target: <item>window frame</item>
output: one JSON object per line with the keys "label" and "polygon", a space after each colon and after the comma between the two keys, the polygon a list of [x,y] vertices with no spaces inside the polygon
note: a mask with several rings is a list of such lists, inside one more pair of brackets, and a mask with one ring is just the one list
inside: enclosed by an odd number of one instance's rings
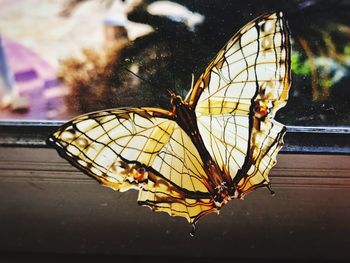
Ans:
{"label": "window frame", "polygon": [[[295,126],[287,126],[287,131],[284,140],[284,145],[280,153],[311,154],[350,154],[350,127],[317,127]],[[46,139],[50,133],[62,125],[65,121],[12,121],[0,121],[0,146],[12,147],[42,147],[47,148]]]}

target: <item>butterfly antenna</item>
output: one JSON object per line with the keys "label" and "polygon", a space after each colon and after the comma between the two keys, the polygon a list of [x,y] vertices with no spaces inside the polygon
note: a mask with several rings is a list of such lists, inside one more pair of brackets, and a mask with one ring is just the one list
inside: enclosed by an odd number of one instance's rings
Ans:
{"label": "butterfly antenna", "polygon": [[192,73],[191,87],[190,90],[192,90],[194,85],[194,73]]}
{"label": "butterfly antenna", "polygon": [[171,71],[172,85],[176,92],[176,81],[175,74],[174,51],[174,44],[172,40],[168,38],[168,44],[170,51],[170,67]]}
{"label": "butterfly antenna", "polygon": [[141,80],[147,83],[153,87],[158,89],[162,89],[161,88],[150,81],[140,76],[129,69],[125,67],[123,67],[125,71],[126,70],[127,71]]}
{"label": "butterfly antenna", "polygon": [[175,92],[173,90],[169,89],[168,88],[168,92],[172,98],[176,97],[177,96]]}
{"label": "butterfly antenna", "polygon": [[186,98],[185,96],[185,101],[188,101],[189,97],[192,92],[194,85],[194,73],[192,73],[191,77],[192,75],[192,77],[190,89],[188,92]]}

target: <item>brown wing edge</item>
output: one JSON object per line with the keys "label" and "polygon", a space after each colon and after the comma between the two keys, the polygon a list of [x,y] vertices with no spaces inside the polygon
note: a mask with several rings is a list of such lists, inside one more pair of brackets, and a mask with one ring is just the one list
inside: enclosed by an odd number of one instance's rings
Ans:
{"label": "brown wing edge", "polygon": [[289,97],[289,92],[291,85],[291,46],[290,39],[291,35],[287,19],[281,19],[281,15],[282,13],[284,18],[285,16],[286,15],[282,12],[277,12],[279,18],[282,21],[285,31],[283,34],[285,43],[284,48],[285,46],[286,54],[284,63],[286,69],[286,73],[283,80],[283,86],[284,86],[282,94],[280,100],[276,101],[275,102],[271,111],[269,114],[273,118],[278,110],[286,105]]}
{"label": "brown wing edge", "polygon": [[211,194],[187,193],[180,188],[179,188],[155,174],[151,174],[150,179],[139,191],[138,204],[144,206],[149,207],[152,211],[165,212],[172,216],[178,216],[186,218],[189,223],[195,224],[198,220],[200,218],[210,213],[218,212]]}
{"label": "brown wing edge", "polygon": [[[237,185],[237,189],[238,193],[237,197],[242,199],[247,195],[252,192],[252,191],[262,187],[267,187],[272,195],[276,194],[271,190],[271,184],[268,178],[269,171],[277,164],[276,158],[278,153],[281,149],[283,147],[284,141],[283,139],[285,135],[287,130],[284,125],[281,130],[277,135],[274,141],[269,146],[264,153],[260,153],[255,162],[254,165],[257,165],[256,169],[254,173],[246,177],[244,176],[236,179],[235,184]],[[262,159],[268,154],[270,154],[269,163],[268,165],[262,173],[259,169]],[[261,181],[257,184],[250,184],[250,179],[255,176],[259,171],[263,177]],[[249,162],[245,168],[243,172],[247,175],[249,169],[253,163]]]}

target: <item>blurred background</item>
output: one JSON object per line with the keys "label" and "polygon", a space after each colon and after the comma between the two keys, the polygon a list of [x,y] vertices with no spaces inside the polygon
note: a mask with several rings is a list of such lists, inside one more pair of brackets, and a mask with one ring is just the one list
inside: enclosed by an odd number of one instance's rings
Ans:
{"label": "blurred background", "polygon": [[189,90],[193,73],[196,80],[219,50],[235,32],[246,23],[265,12],[273,10],[282,10],[286,14],[292,35],[292,86],[288,103],[277,115],[277,119],[286,125],[307,126],[350,126],[350,0],[288,0],[283,1],[265,0],[226,1],[194,0],[159,1],[139,0],[32,0],[24,1],[0,0],[0,120],[66,120],[82,113],[108,108],[128,106],[152,106],[169,108],[168,88],[184,96]]}

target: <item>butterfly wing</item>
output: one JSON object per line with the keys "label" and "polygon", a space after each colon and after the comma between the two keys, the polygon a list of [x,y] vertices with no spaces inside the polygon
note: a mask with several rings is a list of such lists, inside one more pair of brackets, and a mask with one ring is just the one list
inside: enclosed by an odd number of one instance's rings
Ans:
{"label": "butterfly wing", "polygon": [[285,105],[287,101],[290,83],[290,33],[282,12],[263,15],[245,25],[241,30],[236,33],[218,53],[200,77],[186,98],[187,103],[194,108],[196,108],[196,112],[203,114],[239,114],[248,115],[252,104],[252,100],[258,100],[263,94],[265,100],[269,100],[273,105],[269,105],[270,115],[274,115],[277,110]]}
{"label": "butterfly wing", "polygon": [[[284,127],[272,119],[276,111],[285,104],[288,97],[290,61],[289,35],[287,25],[280,13],[273,13],[259,18],[248,24],[235,35],[219,53],[206,70],[187,97],[186,102],[196,113],[200,134],[209,152],[221,169],[231,176],[241,197],[255,188],[268,182],[267,174],[275,162],[276,155],[281,146]],[[138,200],[140,204],[150,206],[153,210],[166,212],[172,215],[182,216],[193,222],[203,215],[217,211],[212,196],[213,191],[207,177],[201,157],[191,139],[174,120],[174,113],[154,108],[127,108],[96,112],[80,116],[64,125],[50,136],[48,141],[55,146],[61,156],[104,185],[120,191],[125,191],[132,188],[140,190]]]}
{"label": "butterfly wing", "polygon": [[149,206],[155,210],[168,212],[169,214],[184,216],[191,222],[205,213],[215,210],[207,186],[207,177],[203,169],[203,163],[197,150],[188,136],[173,119],[173,113],[164,110],[151,108],[126,108],[101,111],[80,116],[65,124],[51,135],[48,141],[55,146],[60,154],[74,165],[104,185],[119,191],[125,191],[131,189],[140,189],[139,202]]}
{"label": "butterfly wing", "polygon": [[139,192],[138,201],[139,205],[149,206],[154,211],[162,211],[174,216],[181,216],[186,218],[191,223],[195,222],[201,217],[209,213],[217,212],[217,209],[211,196],[203,195],[192,195],[183,189],[175,186],[170,182],[155,174],[149,172],[149,179],[146,185],[141,188]]}
{"label": "butterfly wing", "polygon": [[284,126],[273,120],[275,113],[286,104],[290,85],[290,44],[288,27],[282,13],[278,12],[264,15],[245,25],[219,52],[201,76],[186,98],[188,105],[195,109],[200,133],[209,152],[222,169],[230,175],[237,187],[240,196],[259,186],[268,184],[268,173],[276,161],[276,155],[282,145],[282,138],[285,131]]}

